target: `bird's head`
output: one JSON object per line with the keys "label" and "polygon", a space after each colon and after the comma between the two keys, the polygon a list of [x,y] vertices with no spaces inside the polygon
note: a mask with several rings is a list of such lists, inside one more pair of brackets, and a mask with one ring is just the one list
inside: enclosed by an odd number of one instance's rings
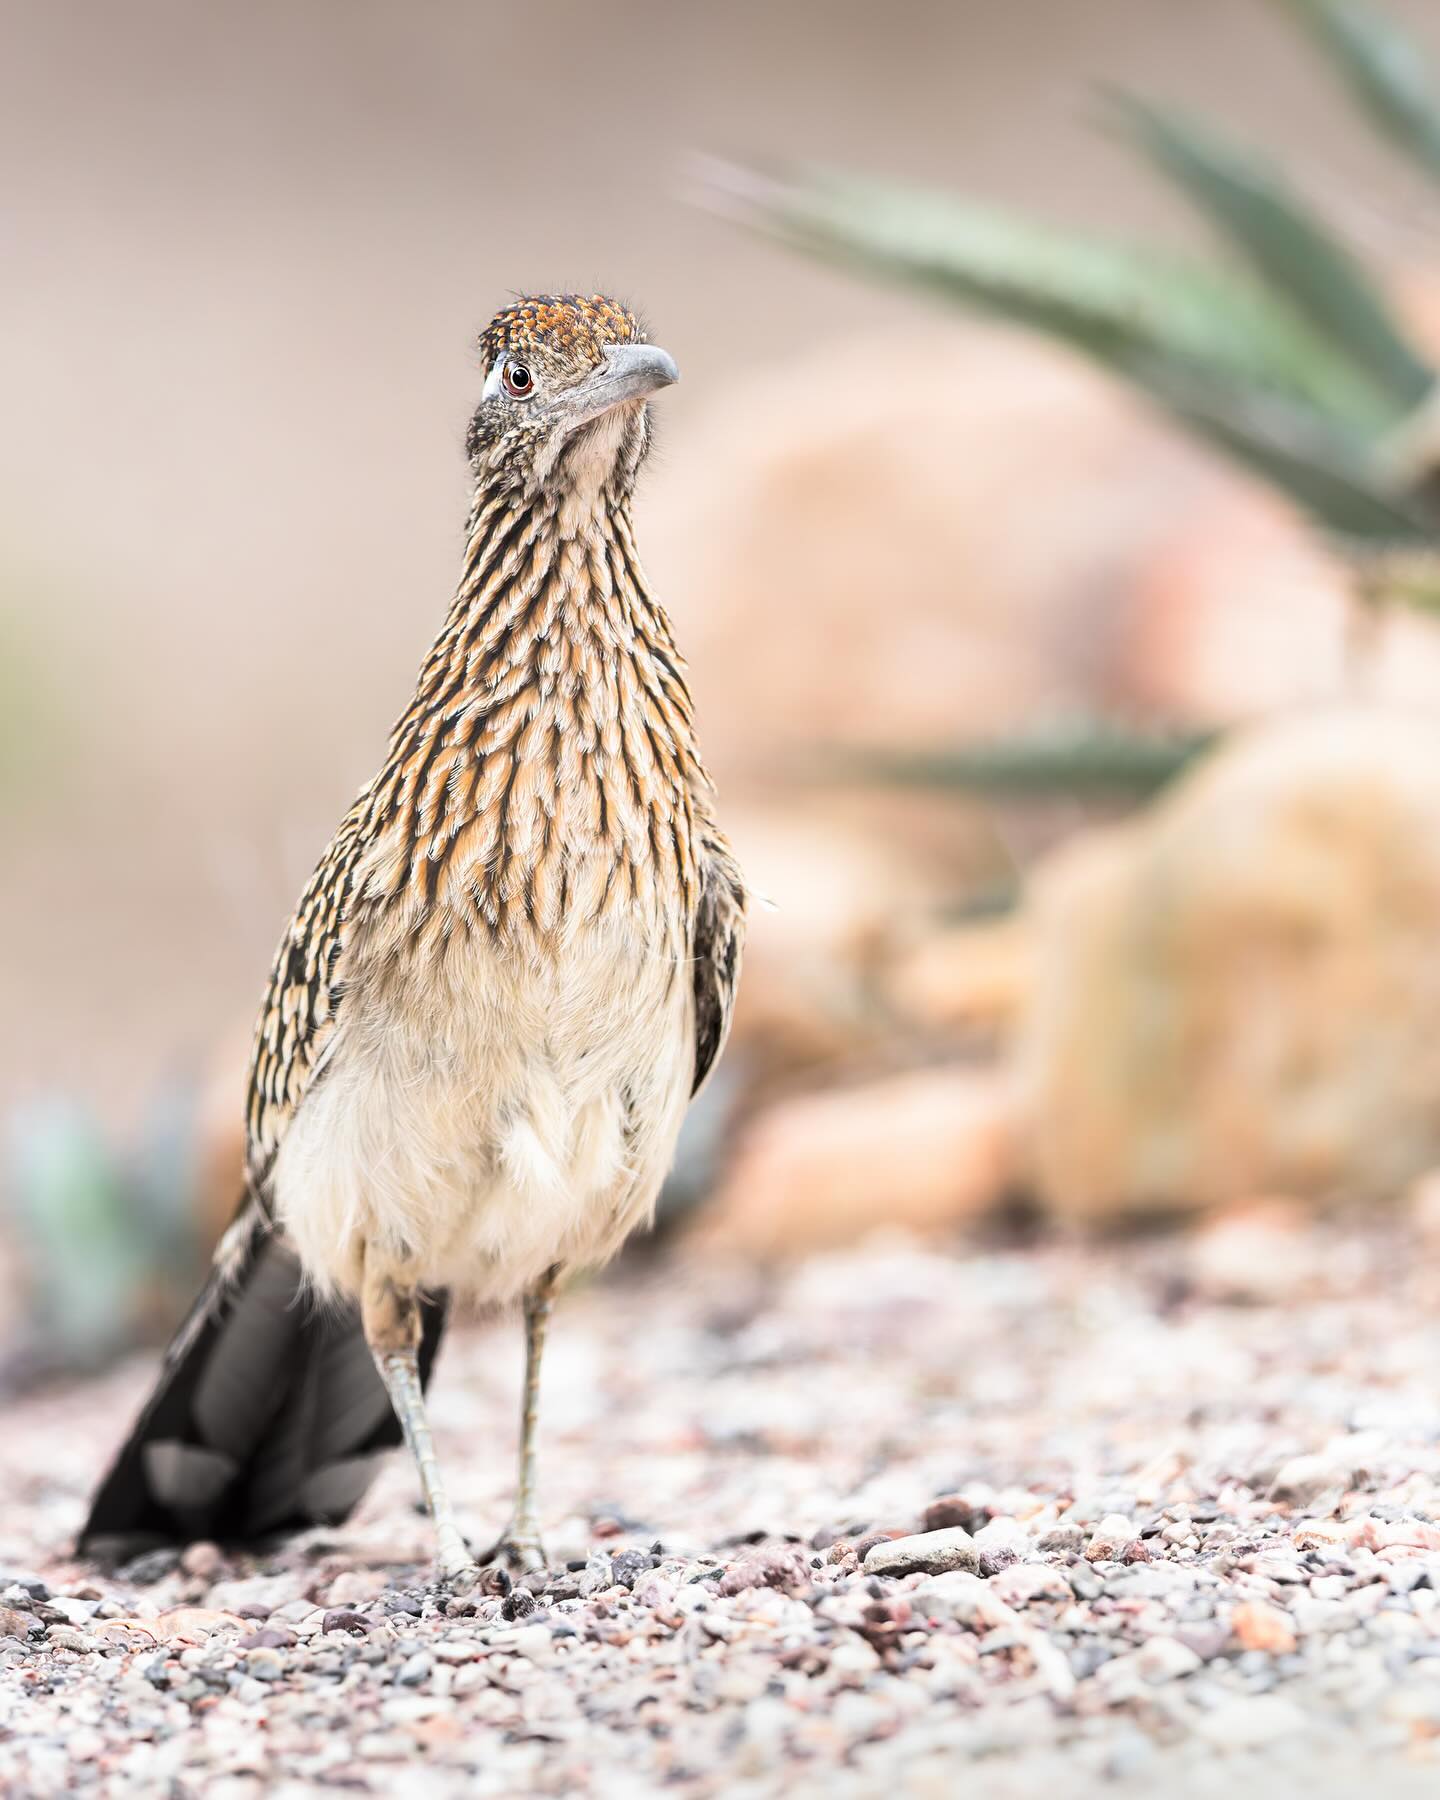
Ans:
{"label": "bird's head", "polygon": [[647,342],[641,322],[622,304],[602,296],[547,295],[524,298],[498,314],[480,337],[485,386],[468,434],[468,450],[479,483],[499,477],[528,486],[628,493],[649,442],[646,397],[678,379],[678,370],[669,353]]}

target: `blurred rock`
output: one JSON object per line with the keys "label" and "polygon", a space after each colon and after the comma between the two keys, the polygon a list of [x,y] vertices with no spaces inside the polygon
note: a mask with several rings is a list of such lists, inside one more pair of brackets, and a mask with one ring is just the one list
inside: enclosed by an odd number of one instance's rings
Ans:
{"label": "blurred rock", "polygon": [[1035,931],[1035,980],[1020,1047],[1021,1089],[1037,1186],[1057,1213],[1078,1221],[1141,1211],[1185,1211],[1262,1193],[1313,1201],[1350,1194],[1393,1195],[1440,1160],[1440,733],[1419,714],[1334,707],[1252,729],[1183,780],[1138,824],[1084,835],[1051,860],[1033,881],[1029,911]]}
{"label": "blurred rock", "polygon": [[[873,359],[874,344],[840,340],[794,363],[737,380],[724,401],[688,424],[686,449],[646,489],[647,562],[673,605],[697,684],[709,745],[723,766],[774,770],[776,751],[811,752],[818,742],[915,744],[1011,726],[1087,685],[1055,662],[1058,614],[1077,602],[1112,615],[1158,511],[1214,479],[1175,439],[1155,455],[1156,428],[1117,390],[1074,360],[1035,341],[959,325],[915,332],[910,351],[880,383],[855,379]],[[1015,531],[1016,502],[1045,498],[1045,530]],[[1105,658],[1104,644],[1083,648],[1089,665]]]}
{"label": "blurred rock", "polygon": [[[1148,713],[1206,723],[1258,718],[1287,703],[1340,698],[1349,688],[1353,622],[1344,574],[1283,501],[1236,478],[1163,521],[1130,591],[1129,630],[1119,661],[1115,689],[1124,701]],[[1425,625],[1420,636],[1429,654],[1429,677],[1420,690],[1440,697],[1440,634]]]}
{"label": "blurred rock", "polygon": [[1432,1245],[1440,1242],[1440,1170],[1429,1170],[1412,1185],[1406,1199],[1412,1223],[1422,1238]]}
{"label": "blurred rock", "polygon": [[834,1091],[782,1101],[753,1122],[702,1226],[707,1241],[748,1255],[773,1256],[849,1242],[880,1225],[923,1231],[947,1231],[997,1205],[1014,1181],[1017,1163],[1011,1095],[1003,1079],[966,1069],[944,1068],[893,1076],[857,1089]]}
{"label": "blurred rock", "polygon": [[919,1571],[934,1575],[962,1569],[974,1573],[979,1559],[974,1539],[961,1527],[950,1527],[904,1537],[876,1545],[867,1552],[863,1564],[864,1573],[871,1575],[902,1575]]}
{"label": "blurred rock", "polygon": [[922,1028],[987,1040],[1001,1041],[1014,1031],[1029,993],[1032,938],[1022,918],[1012,918],[942,930],[926,935],[896,955],[884,978],[886,996],[900,1017]]}
{"label": "blurred rock", "polygon": [[[722,401],[685,422],[686,444],[645,490],[647,561],[672,606],[692,665],[708,747],[723,778],[758,773],[770,787],[823,744],[917,746],[1012,730],[1053,712],[1140,709],[1195,723],[1234,722],[1295,701],[1335,700],[1351,688],[1352,621],[1341,571],[1283,501],[1201,450],[1080,360],[1032,337],[965,322],[915,329],[908,354],[875,383],[855,380],[873,358],[872,342],[836,341],[793,363],[738,379]],[[1398,616],[1373,634],[1367,692],[1440,704],[1440,633],[1427,620]]]}
{"label": "blurred rock", "polygon": [[761,1086],[772,1074],[826,1066],[874,1045],[884,1034],[885,1022],[870,993],[870,974],[896,916],[921,906],[934,883],[893,846],[828,819],[740,807],[727,825],[742,862],[753,900],[731,1048],[745,1053]]}
{"label": "blurred rock", "polygon": [[1295,1298],[1309,1286],[1314,1275],[1317,1251],[1308,1234],[1307,1209],[1295,1201],[1269,1198],[1228,1207],[1199,1231],[1188,1246],[1187,1270],[1198,1292],[1206,1298],[1256,1304],[1277,1304]]}

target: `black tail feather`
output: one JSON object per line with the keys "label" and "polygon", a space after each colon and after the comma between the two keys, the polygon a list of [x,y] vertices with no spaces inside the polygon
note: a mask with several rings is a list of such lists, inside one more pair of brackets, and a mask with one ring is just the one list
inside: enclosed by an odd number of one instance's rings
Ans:
{"label": "black tail feather", "polygon": [[[383,1452],[401,1443],[400,1429],[364,1338],[356,1306],[320,1306],[306,1293],[294,1251],[266,1231],[251,1238],[237,1270],[214,1274],[169,1349],[158,1385],[100,1488],[78,1544],[85,1553],[159,1541],[242,1541],[346,1518],[369,1486]],[[444,1296],[425,1302],[420,1360],[422,1381],[428,1380],[445,1322]]]}

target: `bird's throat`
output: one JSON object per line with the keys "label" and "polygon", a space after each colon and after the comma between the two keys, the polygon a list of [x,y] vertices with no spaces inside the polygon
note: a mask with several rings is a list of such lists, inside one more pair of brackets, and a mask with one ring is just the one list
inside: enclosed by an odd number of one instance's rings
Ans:
{"label": "bird's throat", "polygon": [[417,932],[472,926],[497,934],[551,932],[623,911],[642,917],[694,894],[693,799],[708,783],[695,746],[690,698],[668,621],[646,585],[635,548],[628,505],[599,492],[588,507],[570,488],[562,495],[483,494],[473,517],[465,573],[454,605],[420,672],[414,698],[392,733],[389,756],[368,797],[378,828],[356,882],[362,903],[401,909]]}

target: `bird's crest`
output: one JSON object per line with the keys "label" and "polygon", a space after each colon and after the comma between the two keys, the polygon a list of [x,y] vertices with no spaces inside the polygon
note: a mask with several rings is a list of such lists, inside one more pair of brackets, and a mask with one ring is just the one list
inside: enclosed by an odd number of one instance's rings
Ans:
{"label": "bird's crest", "polygon": [[606,345],[645,342],[646,332],[636,315],[616,300],[600,295],[566,295],[525,296],[496,315],[479,339],[482,358],[487,371],[504,352],[566,363],[578,368],[599,366]]}

